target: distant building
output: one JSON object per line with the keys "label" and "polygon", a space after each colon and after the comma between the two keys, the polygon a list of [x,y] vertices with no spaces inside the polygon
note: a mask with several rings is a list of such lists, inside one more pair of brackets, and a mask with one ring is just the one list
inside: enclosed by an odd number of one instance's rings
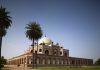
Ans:
{"label": "distant building", "polygon": [[57,45],[53,44],[52,40],[48,39],[50,38],[44,37],[39,40],[39,44],[36,44],[35,42],[34,46],[35,44],[34,48],[34,61],[32,61],[32,55],[33,49],[31,48],[30,48],[23,54],[19,56],[14,57],[10,59],[8,59],[8,65],[15,66],[26,66],[24,67],[32,66],[32,63],[34,63],[34,66],[63,66],[76,65],[80,66],[85,65],[91,65],[93,64],[93,60],[92,59],[80,58],[73,57],[69,57],[69,51],[68,49],[64,49],[63,47],[58,44],[60,43],[55,44]]}

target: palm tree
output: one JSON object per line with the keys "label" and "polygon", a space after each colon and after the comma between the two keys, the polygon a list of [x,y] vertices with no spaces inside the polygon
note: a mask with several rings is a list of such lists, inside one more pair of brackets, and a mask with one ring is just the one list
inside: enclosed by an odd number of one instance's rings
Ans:
{"label": "palm tree", "polygon": [[34,69],[34,41],[37,40],[42,37],[42,31],[40,25],[35,22],[30,22],[32,23],[27,24],[26,30],[27,28],[26,33],[26,37],[28,37],[31,41],[32,39],[32,46],[33,50],[32,55],[32,62],[33,60],[32,66]]}
{"label": "palm tree", "polygon": [[1,68],[1,50],[2,42],[2,38],[6,35],[7,29],[11,26],[12,20],[11,22],[11,17],[7,15],[11,12],[6,11],[6,8],[3,8],[1,5],[0,10],[0,70]]}

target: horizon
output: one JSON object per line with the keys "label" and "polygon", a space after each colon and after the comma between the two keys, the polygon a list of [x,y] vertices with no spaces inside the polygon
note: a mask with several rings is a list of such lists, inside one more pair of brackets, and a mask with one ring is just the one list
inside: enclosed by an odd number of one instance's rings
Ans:
{"label": "horizon", "polygon": [[54,43],[58,43],[66,49],[69,49],[69,56],[73,57],[86,58],[93,59],[95,62],[99,57],[100,59],[99,49],[100,51],[100,7],[100,1],[98,0],[75,0],[77,1],[71,0],[41,0],[43,1],[37,0],[29,0],[31,1],[25,0],[5,0],[1,0],[0,2],[2,6],[3,6],[11,13],[9,14],[12,18],[12,25],[7,31],[7,33],[5,37],[3,37],[2,48],[2,56],[3,56],[8,59],[22,54],[32,43],[26,36],[25,34],[26,28],[25,30],[26,24],[27,24],[33,21],[35,21],[40,24],[41,27],[43,31],[43,36],[44,38],[45,33],[47,37],[51,39]]}

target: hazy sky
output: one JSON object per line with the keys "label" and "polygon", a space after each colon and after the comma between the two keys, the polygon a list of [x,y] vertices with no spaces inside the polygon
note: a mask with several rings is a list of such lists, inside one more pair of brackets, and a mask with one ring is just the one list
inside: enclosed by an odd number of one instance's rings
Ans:
{"label": "hazy sky", "polygon": [[67,49],[69,49],[70,55],[70,56],[74,57],[91,58],[95,60],[98,60],[96,59],[100,58],[100,1],[98,0],[0,0],[0,5],[2,4],[3,6],[7,8],[8,11],[12,13],[8,14],[12,17],[12,26],[8,29],[7,34],[3,39],[2,50],[2,55],[6,57],[4,58],[9,58],[14,57],[23,53],[24,53],[24,49],[25,50],[33,43],[27,38],[26,37],[25,33],[26,29],[25,28],[27,23],[34,21],[38,22],[41,25],[44,35],[46,34],[47,38],[48,37],[56,44],[57,42],[62,46]]}

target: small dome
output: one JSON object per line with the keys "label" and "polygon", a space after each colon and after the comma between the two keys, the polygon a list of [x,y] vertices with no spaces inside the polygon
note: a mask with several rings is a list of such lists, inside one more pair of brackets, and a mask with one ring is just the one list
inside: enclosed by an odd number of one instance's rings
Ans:
{"label": "small dome", "polygon": [[39,40],[39,44],[43,44],[44,42],[45,45],[49,45],[53,43],[52,42],[51,39],[47,38],[48,37],[44,37]]}

